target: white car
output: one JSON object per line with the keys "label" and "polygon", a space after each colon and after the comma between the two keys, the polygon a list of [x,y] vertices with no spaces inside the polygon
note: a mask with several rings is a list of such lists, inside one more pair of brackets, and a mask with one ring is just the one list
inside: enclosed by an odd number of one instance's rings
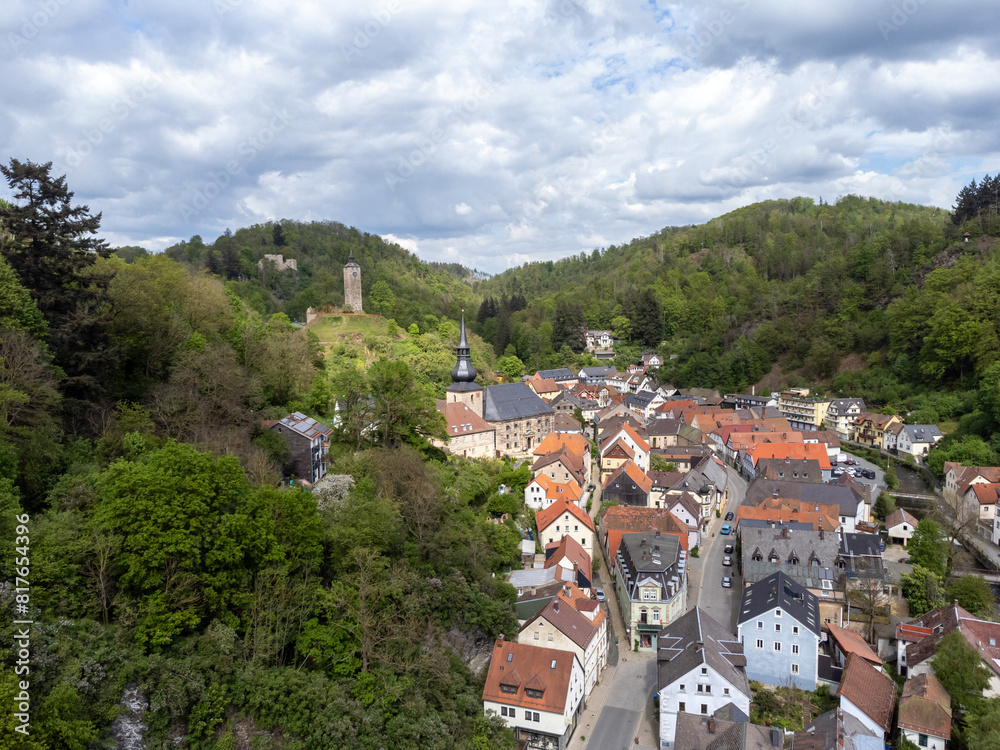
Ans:
{"label": "white car", "polygon": [[726,556],[724,557],[722,562],[723,566],[730,566],[732,565],[732,561],[731,556]]}
{"label": "white car", "polygon": [[732,581],[730,577],[727,576],[722,578],[722,587],[729,588],[731,588],[732,584]]}

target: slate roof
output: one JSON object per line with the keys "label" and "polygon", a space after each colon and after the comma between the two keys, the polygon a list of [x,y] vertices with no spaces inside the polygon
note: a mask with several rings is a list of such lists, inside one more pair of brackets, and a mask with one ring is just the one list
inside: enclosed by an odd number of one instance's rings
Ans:
{"label": "slate roof", "polygon": [[902,429],[907,435],[911,443],[916,443],[933,442],[938,438],[943,437],[937,425],[906,425]]}
{"label": "slate roof", "polygon": [[568,414],[559,413],[554,416],[552,423],[552,428],[553,432],[564,434],[582,434],[583,427],[580,422]]}
{"label": "slate roof", "polygon": [[578,375],[567,368],[556,368],[558,369],[539,370],[536,375],[540,378],[556,380],[554,381],[574,380],[578,380]]}
{"label": "slate roof", "polygon": [[670,489],[680,482],[686,476],[686,472],[673,472],[651,471],[646,473],[651,481],[653,489],[664,490]]}
{"label": "slate roof", "polygon": [[500,422],[538,416],[554,414],[554,409],[523,383],[511,383],[490,386],[485,390],[483,418],[489,422]]}
{"label": "slate roof", "polygon": [[686,423],[680,420],[664,418],[662,419],[653,419],[646,427],[648,436],[667,436],[680,434],[680,429],[689,427]]}
{"label": "slate roof", "polygon": [[684,492],[678,495],[668,495],[663,500],[663,504],[670,509],[680,505],[692,516],[696,519],[701,519],[701,509],[700,504],[694,495],[689,492]]}
{"label": "slate roof", "polygon": [[738,625],[778,608],[784,613],[797,621],[810,631],[817,635],[820,631],[818,608],[818,598],[801,585],[782,572],[777,572],[747,587],[743,590],[739,614]]}
{"label": "slate roof", "polygon": [[949,695],[939,680],[933,674],[921,674],[907,680],[903,687],[902,696],[899,702],[897,724],[901,728],[932,735],[940,738],[951,739],[952,714]]}
{"label": "slate roof", "polygon": [[890,676],[857,655],[852,653],[848,656],[838,693],[856,706],[886,732],[890,731],[897,688],[895,681]]}
{"label": "slate roof", "polygon": [[884,663],[871,648],[861,635],[855,632],[836,625],[832,622],[827,624],[831,636],[843,653],[847,655],[852,654],[864,659],[875,666],[880,666]]}
{"label": "slate roof", "polygon": [[751,697],[750,687],[745,672],[746,658],[743,653],[743,646],[735,636],[700,608],[696,607],[686,613],[662,630],[658,637],[657,664],[657,689],[661,690],[687,675],[693,669],[701,665],[709,666],[733,687],[747,697]]}
{"label": "slate roof", "polygon": [[756,468],[759,474],[768,478],[795,481],[821,482],[823,477],[819,462],[815,459],[796,459],[762,458],[757,461]]}
{"label": "slate roof", "polygon": [[[674,746],[679,750],[772,750],[783,747],[784,733],[783,729],[750,724],[745,721],[731,721],[718,717],[718,712],[711,718],[703,715],[681,712],[677,714]],[[713,722],[712,731],[709,731],[709,720]],[[772,744],[772,732],[776,736]]]}
{"label": "slate roof", "polygon": [[589,378],[605,378],[609,375],[616,373],[618,369],[614,366],[599,366],[597,367],[585,367],[581,369],[579,373],[580,377]]}
{"label": "slate roof", "polygon": [[655,397],[656,394],[648,391],[640,391],[639,393],[626,395],[625,402],[629,408],[639,410],[645,410]]}
{"label": "slate roof", "polygon": [[744,571],[757,551],[768,562],[773,554],[780,563],[787,563],[794,556],[800,562],[790,567],[809,567],[811,562],[816,562],[818,567],[834,568],[838,557],[839,544],[836,535],[817,531],[795,529],[786,524],[774,527],[768,526],[762,528],[750,526],[741,528],[740,535]]}
{"label": "slate roof", "polygon": [[884,750],[884,739],[873,735],[869,729],[863,725],[859,719],[837,708],[820,715],[803,730],[794,733],[792,747],[796,750]]}
{"label": "slate roof", "polygon": [[824,505],[837,505],[842,516],[855,517],[857,512],[858,504],[862,502],[862,495],[851,487],[823,483],[819,484],[765,479],[758,477],[748,486],[742,505],[758,506],[764,498],[776,496]]}

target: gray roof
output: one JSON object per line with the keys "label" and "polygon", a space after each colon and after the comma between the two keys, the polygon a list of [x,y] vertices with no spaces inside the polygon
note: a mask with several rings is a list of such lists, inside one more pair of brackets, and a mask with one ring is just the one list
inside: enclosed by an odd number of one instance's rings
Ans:
{"label": "gray roof", "polygon": [[602,377],[618,372],[616,366],[598,366],[596,367],[585,367],[580,370],[580,376],[589,378]]}
{"label": "gray roof", "polygon": [[754,555],[758,552],[765,562],[770,560],[773,554],[781,563],[790,563],[793,558],[798,560],[797,566],[809,566],[811,562],[817,563],[819,567],[834,567],[838,558],[839,546],[837,535],[809,529],[805,530],[795,529],[787,524],[776,524],[772,527],[744,527],[740,522],[740,537],[742,552],[742,561],[745,567],[748,562],[753,562]]}
{"label": "gray roof", "polygon": [[795,732],[793,747],[798,750],[882,750],[884,746],[884,736],[876,736],[853,715],[837,708],[819,716],[803,730]]}
{"label": "gray roof", "polygon": [[903,431],[906,432],[911,443],[926,442],[932,442],[937,438],[941,437],[941,433],[939,429],[936,425],[907,425],[903,427]]}
{"label": "gray roof", "polygon": [[651,436],[661,436],[676,435],[680,433],[681,428],[686,427],[686,423],[680,420],[670,419],[662,418],[664,419],[653,419],[647,426],[647,433]]}
{"label": "gray roof", "polygon": [[637,406],[643,408],[647,407],[655,397],[656,393],[649,391],[641,391],[635,394],[626,395],[625,402],[629,407]]}
{"label": "gray roof", "polygon": [[[506,581],[516,588],[524,588],[539,587],[554,583],[560,580],[559,575],[560,570],[566,570],[559,567],[561,566],[555,566],[548,568],[535,568],[511,571]],[[565,580],[572,580],[571,576]]]}
{"label": "gray roof", "polygon": [[554,414],[554,411],[549,404],[539,397],[526,385],[522,383],[512,383],[489,386],[485,392],[483,418],[489,422],[497,422],[537,416]]}
{"label": "gray roof", "polygon": [[777,608],[787,615],[796,620],[812,632],[818,635],[820,631],[818,616],[818,598],[804,587],[783,573],[779,571],[751,585],[743,590],[738,623],[741,624]]}
{"label": "gray roof", "polygon": [[856,516],[858,504],[862,502],[862,496],[853,487],[834,484],[798,482],[782,480],[774,480],[758,477],[748,486],[742,505],[758,507],[762,500],[777,493],[782,498],[800,500],[816,504],[836,504],[839,508],[840,515],[852,517]]}
{"label": "gray roof", "polygon": [[[709,731],[709,717],[703,715],[678,712],[674,745],[680,750],[770,750],[783,747],[784,737],[784,729],[749,724],[746,719],[735,721],[725,719],[718,716],[718,712],[712,717],[714,721],[713,731]],[[772,733],[776,736],[772,743]]]}
{"label": "gray roof", "polygon": [[822,590],[822,581],[826,580],[835,582],[840,574],[831,567],[822,567],[802,565],[793,565],[786,563],[772,563],[766,560],[758,562],[744,559],[743,566],[743,577],[745,583],[753,583],[759,581],[776,572],[780,571],[804,587],[810,589]]}
{"label": "gray roof", "polygon": [[629,598],[634,601],[639,599],[638,584],[652,578],[662,589],[668,597],[673,595],[683,584],[684,571],[681,567],[681,550],[679,538],[673,534],[662,534],[658,532],[628,532],[622,534],[620,545],[616,555],[625,581]]}
{"label": "gray roof", "polygon": [[703,664],[708,666],[748,698],[752,695],[745,672],[746,658],[743,654],[743,646],[736,637],[701,609],[696,607],[686,613],[662,630],[658,637],[658,691],[688,674],[694,668]]}
{"label": "gray roof", "polygon": [[557,381],[562,380],[574,380],[578,379],[578,375],[575,374],[567,368],[557,368],[559,369],[541,370],[537,372],[538,377],[542,378],[553,379]]}
{"label": "gray roof", "polygon": [[839,399],[833,399],[830,403],[827,411],[832,411],[836,414],[839,415],[848,411],[852,405],[857,405],[863,413],[866,409],[863,399],[859,398],[841,398]]}
{"label": "gray roof", "polygon": [[728,474],[724,464],[714,459],[714,456],[709,456],[706,460],[699,464],[698,467],[690,471],[687,479],[689,486],[693,486],[695,490],[706,484],[714,485],[720,492],[724,491],[728,484]]}

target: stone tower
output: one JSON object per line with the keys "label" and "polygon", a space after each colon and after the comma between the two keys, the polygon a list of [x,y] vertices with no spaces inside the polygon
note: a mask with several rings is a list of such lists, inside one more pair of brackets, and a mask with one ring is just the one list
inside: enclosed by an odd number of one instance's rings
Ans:
{"label": "stone tower", "polygon": [[453,384],[446,389],[446,403],[463,403],[481,418],[483,414],[483,388],[475,383],[477,372],[471,364],[471,350],[467,341],[464,318],[463,314],[461,325],[460,340],[457,347],[457,363],[451,374]]}
{"label": "stone tower", "polygon": [[361,287],[360,266],[356,263],[353,254],[352,250],[347,263],[344,267],[344,290],[345,308],[355,313],[363,313],[362,296]]}

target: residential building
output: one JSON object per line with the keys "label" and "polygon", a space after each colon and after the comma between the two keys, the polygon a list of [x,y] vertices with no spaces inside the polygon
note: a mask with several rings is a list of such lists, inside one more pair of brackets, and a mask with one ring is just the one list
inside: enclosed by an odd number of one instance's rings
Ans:
{"label": "residential building", "polygon": [[472,458],[492,458],[496,456],[495,429],[465,403],[459,401],[450,403],[445,400],[436,400],[437,409],[445,416],[447,440],[432,439],[433,444],[444,449],[453,455]]}
{"label": "residential building", "polygon": [[507,577],[507,582],[514,587],[517,593],[515,608],[517,618],[522,624],[546,606],[565,585],[575,585],[576,575],[573,570],[557,566],[547,568],[529,568],[511,571]]}
{"label": "residential building", "polygon": [[770,395],[766,396],[759,396],[751,394],[727,394],[724,398],[722,404],[725,408],[740,409],[761,409],[768,406],[778,407],[778,398]]}
{"label": "residential building", "polygon": [[878,655],[868,644],[860,634],[836,624],[830,623],[825,626],[829,633],[829,641],[833,659],[838,666],[845,667],[849,657],[853,655],[866,661],[873,666],[879,668],[883,667],[883,661]]}
{"label": "residential building", "polygon": [[579,384],[580,380],[579,375],[566,368],[556,368],[558,369],[540,370],[536,373],[536,377],[543,379],[551,379],[561,386],[568,389]]}
{"label": "residential building", "polygon": [[729,485],[728,474],[724,465],[720,459],[711,455],[689,471],[683,480],[666,494],[681,494],[685,492],[692,492],[699,498],[702,508],[702,519],[709,519],[717,510],[727,505],[729,496]]}
{"label": "residential building", "polygon": [[885,750],[885,744],[882,732],[870,730],[855,717],[839,708],[835,708],[817,717],[803,730],[794,733],[791,747],[795,750]]}
{"label": "residential building", "polygon": [[594,524],[588,513],[576,504],[567,499],[562,499],[537,512],[535,518],[539,538],[545,546],[561,542],[564,536],[571,536],[591,557],[596,548]]}
{"label": "residential building", "polygon": [[825,420],[826,426],[834,431],[843,440],[851,439],[854,420],[867,410],[862,398],[838,398],[831,400],[827,408]]}
{"label": "residential building", "polygon": [[293,475],[302,482],[313,484],[325,476],[330,462],[329,457],[330,439],[334,430],[299,412],[294,412],[280,420],[270,420],[262,422],[262,426],[280,434],[287,442],[290,452],[289,466]]}
{"label": "residential building", "polygon": [[823,482],[822,472],[819,461],[815,459],[796,459],[762,458],[757,460],[756,469],[758,475],[770,479],[818,483]]}
{"label": "residential building", "polygon": [[648,437],[648,441],[653,449],[658,449],[677,446],[700,446],[703,441],[703,433],[696,428],[690,426],[680,420],[662,418],[664,419],[653,419],[646,425],[646,433]]}
{"label": "residential building", "polygon": [[896,415],[886,415],[866,412],[855,418],[854,427],[851,439],[866,446],[880,450],[885,450],[885,432],[891,425],[902,423],[902,419]]}
{"label": "residential building", "polygon": [[838,691],[841,710],[852,715],[877,736],[884,736],[891,728],[897,688],[895,681],[888,674],[857,655],[851,653],[848,657]]}
{"label": "residential building", "polygon": [[902,542],[904,548],[912,537],[917,525],[918,521],[914,516],[904,509],[898,508],[887,516],[885,520],[888,537],[895,542]]}
{"label": "residential building", "polygon": [[824,505],[836,505],[838,509],[838,519],[843,530],[854,532],[856,523],[869,520],[869,507],[864,501],[864,496],[855,487],[832,484],[815,484],[765,479],[759,477],[748,486],[742,505],[760,506],[766,498],[779,498],[802,501],[807,504]]}
{"label": "residential building", "polygon": [[588,330],[586,334],[586,351],[595,351],[600,349],[604,350],[611,349],[614,341],[612,332],[607,330]]}
{"label": "residential building", "polygon": [[673,463],[677,471],[686,472],[699,468],[713,455],[711,449],[707,446],[679,446],[662,448],[654,451],[660,458],[669,463]]}
{"label": "residential building", "polygon": [[899,433],[896,446],[899,453],[904,453],[919,457],[926,457],[930,451],[943,436],[939,429],[936,425],[904,425]]}
{"label": "residential building", "polygon": [[744,716],[749,716],[751,693],[745,667],[744,647],[733,634],[702,610],[696,607],[665,627],[659,634],[657,645],[657,688],[659,696],[660,747],[664,750],[688,750],[677,742],[678,718],[681,714],[693,714],[708,717],[730,704]]}
{"label": "residential building", "polygon": [[663,626],[679,617],[686,610],[686,555],[677,536],[658,532],[633,533],[623,533],[615,556],[613,577],[616,596],[627,633],[640,650],[656,649],[656,635]]}
{"label": "residential building", "polygon": [[505,725],[513,729],[516,739],[525,743],[527,747],[565,750],[576,728],[584,706],[585,686],[583,667],[574,652],[511,642],[501,638],[496,641],[483,693],[484,712],[498,715]]}
{"label": "residential building", "polygon": [[624,446],[624,455],[634,462],[643,472],[648,472],[650,468],[650,445],[633,427],[625,423],[613,431],[605,431],[601,438],[600,448],[602,477],[602,481],[612,471],[624,461],[615,464],[609,463],[606,469],[604,461],[607,454],[615,447]]}
{"label": "residential building", "polygon": [[924,674],[909,679],[905,682],[899,703],[897,725],[902,734],[916,746],[930,750],[944,750],[951,737],[952,721],[951,698],[941,683],[934,675]]}
{"label": "residential building", "polygon": [[886,428],[883,438],[884,444],[884,449],[888,452],[898,453],[898,448],[899,438],[905,425],[899,423],[895,423]]}
{"label": "residential building", "polygon": [[599,366],[597,367],[585,367],[580,370],[578,374],[578,379],[581,384],[605,386],[607,377],[617,372],[616,366]]}
{"label": "residential building", "polygon": [[743,457],[742,473],[750,482],[761,473],[756,464],[762,459],[794,459],[798,460],[809,459],[816,461],[819,465],[821,480],[826,483],[831,477],[831,467],[825,445],[814,443],[789,443],[768,442],[759,444],[740,453]]}
{"label": "residential building", "polygon": [[688,549],[701,544],[701,530],[702,526],[701,507],[697,497],[689,492],[684,492],[678,495],[668,495],[664,496],[663,506],[681,523],[688,528]]}
{"label": "residential building", "polygon": [[[786,507],[796,501],[775,501],[785,507],[770,507],[766,504],[759,507],[741,506],[737,508],[735,519],[736,534],[741,534],[741,527],[774,525],[777,529],[787,524],[792,528],[798,528],[798,525],[816,531],[822,530],[827,534],[834,534],[840,529],[835,516],[824,510],[800,510],[795,507]],[[831,506],[817,506],[825,509]]]}
{"label": "residential building", "polygon": [[900,674],[907,677],[922,674],[934,674],[930,662],[937,650],[937,644],[944,635],[956,631],[960,632],[968,644],[980,654],[982,665],[989,669],[991,675],[990,684],[984,692],[984,698],[1000,697],[1000,624],[978,619],[954,602],[926,613],[910,621],[904,630],[897,629],[897,668]]}
{"label": "residential building", "polygon": [[622,505],[649,507],[652,483],[648,476],[630,460],[626,460],[608,476],[602,487],[602,500],[615,500]]}
{"label": "residential building", "polygon": [[659,532],[663,535],[670,534],[678,538],[682,551],[686,552],[690,549],[685,527],[667,509],[645,508],[618,505],[606,508],[602,514],[599,526],[599,536],[606,558],[613,561],[619,548],[623,533],[645,532],[654,533]]}
{"label": "residential building", "polygon": [[545,559],[544,568],[560,567],[567,571],[572,571],[575,577],[573,583],[589,596],[591,592],[593,578],[591,556],[581,544],[572,536],[563,536],[560,541],[545,544]]}
{"label": "residential building", "polygon": [[[747,718],[732,705],[729,710],[721,709],[711,716],[689,713],[678,713],[675,740],[676,747],[686,750],[780,750],[784,745],[786,735],[783,729],[774,727],[751,724]],[[721,718],[733,715],[733,719]]]}
{"label": "residential building", "polygon": [[805,431],[814,431],[822,429],[830,403],[832,399],[823,399],[809,398],[809,389],[793,388],[780,393],[778,397],[778,408],[782,416],[786,418],[794,430]]}
{"label": "residential building", "polygon": [[583,435],[583,424],[570,415],[563,413],[558,413],[553,417],[552,426],[552,432],[557,433]]}
{"label": "residential building", "polygon": [[579,484],[571,479],[565,483],[557,483],[544,473],[540,473],[525,487],[525,502],[527,506],[537,511],[547,508],[559,500],[566,500],[579,506],[582,502],[583,492]]}
{"label": "residential building", "polygon": [[804,587],[783,573],[777,572],[743,589],[738,619],[737,633],[746,659],[745,673],[748,678],[773,686],[785,686],[791,683],[802,690],[813,691],[816,687],[820,638],[819,599]]}
{"label": "residential building", "polygon": [[849,574],[868,573],[876,572],[880,575],[885,575],[885,568],[881,553],[881,541],[879,536],[875,534],[849,532],[841,531],[838,554],[837,567],[845,571]]}
{"label": "residential building", "polygon": [[[743,565],[742,570],[744,586],[749,586],[780,572],[807,590],[817,598],[819,610],[819,618],[823,624],[842,624],[845,599],[842,589],[838,585],[839,572],[832,566],[812,566],[783,562],[772,562],[763,558],[753,559],[743,556]],[[828,656],[825,661],[825,669],[822,654],[820,657],[819,676],[831,674],[831,662]]]}
{"label": "residential building", "polygon": [[[956,462],[944,462],[945,479],[943,493],[945,499],[952,507],[957,509],[961,507],[960,500],[966,497],[969,487],[976,484],[1000,483],[1000,467],[970,466],[966,467]],[[972,507],[969,512],[978,513],[978,508]]]}
{"label": "residential building", "polygon": [[554,432],[545,437],[531,453],[537,457],[557,453],[561,450],[566,450],[578,458],[583,466],[584,478],[587,483],[591,482],[590,460],[590,443],[582,434],[574,433],[558,433]]}
{"label": "residential building", "polygon": [[524,623],[518,635],[518,643],[573,652],[584,669],[584,697],[589,696],[607,664],[608,643],[607,630],[607,617],[597,601],[584,596],[575,586],[568,585],[563,587],[547,605]]}
{"label": "residential building", "polygon": [[551,402],[560,394],[564,392],[562,388],[552,378],[542,378],[537,375],[524,381],[527,386],[540,398],[547,402]]}
{"label": "residential building", "polygon": [[539,457],[532,465],[532,471],[536,477],[543,474],[556,483],[568,483],[572,481],[581,486],[586,485],[588,476],[586,465],[589,461],[589,457],[582,459],[570,449],[565,447],[556,451]]}

